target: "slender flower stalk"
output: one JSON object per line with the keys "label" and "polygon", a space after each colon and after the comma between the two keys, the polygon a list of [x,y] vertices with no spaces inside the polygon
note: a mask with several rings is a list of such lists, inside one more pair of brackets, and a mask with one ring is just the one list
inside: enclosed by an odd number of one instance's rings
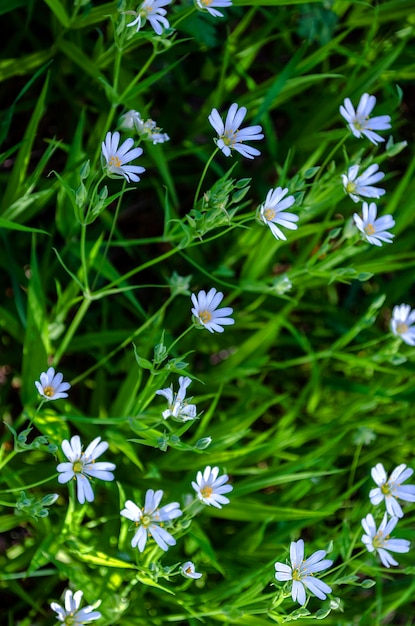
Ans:
{"label": "slender flower stalk", "polygon": [[225,496],[223,494],[228,493],[234,489],[230,484],[226,484],[229,478],[227,474],[218,477],[219,469],[220,468],[207,466],[203,472],[199,471],[197,473],[196,482],[192,481],[192,486],[196,493],[199,500],[207,505],[211,505],[217,508],[222,508],[222,505],[227,504],[231,501]]}
{"label": "slender flower stalk", "polygon": [[394,307],[392,311],[392,318],[390,324],[391,331],[409,345],[415,346],[415,309],[411,310],[410,306],[406,304],[402,304]]}
{"label": "slender flower stalk", "polygon": [[91,486],[91,478],[96,478],[102,480],[111,481],[115,478],[112,472],[116,467],[113,463],[105,462],[96,462],[96,459],[104,453],[108,448],[109,444],[98,437],[93,440],[83,453],[80,437],[76,435],[71,438],[71,441],[65,440],[62,443],[62,449],[69,462],[60,463],[57,467],[57,471],[61,473],[58,477],[59,483],[64,484],[73,479],[77,482],[77,496],[78,500],[82,505],[85,501],[93,503],[94,497],[94,493]]}
{"label": "slender flower stalk", "polygon": [[392,472],[389,479],[382,463],[378,463],[371,471],[372,478],[378,486],[370,491],[369,496],[371,503],[376,506],[384,500],[387,512],[390,516],[403,517],[403,511],[398,501],[400,499],[409,502],[415,502],[415,485],[403,485],[401,484],[413,475],[413,469],[409,468],[404,464],[397,466]]}
{"label": "slender flower stalk", "polygon": [[233,308],[227,307],[217,309],[224,296],[222,292],[218,292],[214,287],[207,294],[203,289],[196,295],[192,293],[191,298],[193,305],[191,312],[200,325],[208,329],[211,333],[215,332],[224,332],[223,326],[235,324],[235,320],[229,316],[233,313]]}
{"label": "slender flower stalk", "polygon": [[357,203],[363,199],[360,197],[378,198],[382,196],[386,193],[385,189],[374,187],[373,185],[383,179],[385,175],[383,172],[379,171],[379,167],[376,163],[371,165],[359,176],[358,176],[360,165],[356,164],[349,168],[347,174],[342,174],[342,179],[345,192],[348,193],[352,200]]}
{"label": "slender flower stalk", "polygon": [[386,140],[375,131],[383,130],[387,130],[391,128],[391,117],[386,115],[369,118],[376,104],[376,97],[365,93],[361,96],[356,112],[353,106],[350,99],[346,98],[340,109],[341,114],[348,124],[350,130],[356,138],[361,138],[364,134],[374,145]]}
{"label": "slender flower stalk", "polygon": [[159,508],[159,505],[163,495],[163,491],[150,489],[146,492],[144,508],[141,508],[130,500],[126,501],[125,507],[120,514],[124,517],[134,522],[137,529],[135,534],[131,542],[132,547],[137,547],[140,552],[144,551],[148,539],[152,537],[162,550],[167,551],[169,546],[173,546],[177,543],[172,535],[163,528],[163,524],[177,518],[182,515],[178,502],[174,502]]}
{"label": "slender flower stalk", "polygon": [[230,107],[224,124],[220,116],[218,111],[214,108],[208,118],[210,123],[218,134],[218,138],[214,140],[218,147],[223,153],[227,157],[231,155],[232,150],[236,150],[245,157],[251,159],[261,154],[259,150],[250,146],[245,145],[245,141],[259,140],[263,139],[262,128],[260,125],[250,126],[240,130],[240,126],[247,112],[245,107],[238,107],[238,104],[234,103]]}
{"label": "slender flower stalk", "polygon": [[382,242],[391,243],[394,236],[395,235],[387,231],[395,225],[395,221],[391,215],[385,215],[377,219],[377,207],[375,203],[370,203],[362,202],[362,219],[356,212],[353,217],[353,218],[357,227],[362,234],[362,237],[370,244],[378,246],[382,246]]}
{"label": "slender flower stalk", "polygon": [[46,372],[42,372],[40,376],[40,382],[36,380],[35,385],[39,394],[48,401],[53,400],[62,399],[68,397],[67,391],[72,387],[68,382],[63,382],[63,374],[59,372],[55,373],[55,369],[51,366]]}
{"label": "slender flower stalk", "polygon": [[272,233],[277,240],[281,239],[286,240],[286,236],[280,228],[276,224],[295,231],[298,227],[296,223],[299,218],[296,214],[284,212],[295,203],[295,198],[291,195],[285,197],[288,192],[288,188],[283,189],[278,187],[269,191],[264,202],[259,208],[260,215],[263,222],[268,225]]}
{"label": "slender flower stalk", "polygon": [[139,147],[132,149],[134,142],[133,138],[128,138],[119,148],[120,134],[117,130],[115,133],[108,132],[106,136],[105,142],[102,142],[102,153],[104,164],[104,168],[108,176],[116,178],[124,177],[127,181],[139,182],[140,178],[137,174],[142,174],[145,170],[143,166],[125,165],[129,162],[141,156],[144,151]]}
{"label": "slender flower stalk", "polygon": [[64,600],[64,607],[63,607],[53,601],[50,605],[53,611],[57,614],[55,618],[66,626],[82,626],[82,625],[96,620],[101,618],[101,613],[94,610],[94,606],[90,605],[87,606],[82,609],[79,609],[84,591],[79,590],[74,593],[69,589],[65,591]]}
{"label": "slender flower stalk", "polygon": [[408,540],[389,537],[400,519],[396,515],[389,520],[386,512],[378,529],[376,528],[376,524],[372,514],[368,514],[361,522],[365,533],[361,539],[369,552],[377,552],[383,565],[388,568],[392,565],[396,566],[400,564],[390,555],[388,551],[399,553],[405,553],[409,551],[410,547],[410,543]]}
{"label": "slender flower stalk", "polygon": [[292,581],[291,595],[294,602],[304,605],[306,601],[306,588],[317,597],[322,600],[326,599],[326,595],[332,591],[331,587],[314,576],[315,573],[320,572],[328,568],[332,565],[333,561],[325,558],[326,552],[322,550],[317,551],[311,555],[308,559],[304,560],[304,541],[301,539],[296,542],[291,542],[290,549],[290,554],[291,566],[280,562],[275,562],[275,576],[278,581]]}
{"label": "slender flower stalk", "polygon": [[171,417],[177,421],[183,422],[195,419],[197,414],[196,405],[188,403],[185,399],[187,387],[191,384],[192,380],[188,377],[179,377],[179,390],[175,395],[173,391],[173,386],[156,391],[156,394],[164,396],[168,402],[168,408],[162,414],[164,419]]}

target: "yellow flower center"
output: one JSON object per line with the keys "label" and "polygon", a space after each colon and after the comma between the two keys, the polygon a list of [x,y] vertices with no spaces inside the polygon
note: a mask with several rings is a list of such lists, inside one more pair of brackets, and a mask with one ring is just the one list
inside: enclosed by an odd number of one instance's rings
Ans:
{"label": "yellow flower center", "polygon": [[200,490],[201,495],[205,498],[208,498],[212,495],[213,491],[212,487],[208,486],[207,486]]}
{"label": "yellow flower center", "polygon": [[152,520],[150,516],[148,515],[143,515],[143,516],[141,519],[141,525],[145,527],[146,528],[151,525]]}
{"label": "yellow flower center", "polygon": [[353,181],[349,181],[346,186],[346,192],[350,194],[355,192],[356,190],[356,185]]}
{"label": "yellow flower center", "polygon": [[121,161],[119,157],[115,155],[110,158],[109,163],[110,166],[119,167],[121,167]]}
{"label": "yellow flower center", "polygon": [[70,615],[66,616],[64,621],[63,624],[65,626],[71,626],[75,624],[75,618],[72,612]]}
{"label": "yellow flower center", "polygon": [[210,6],[212,2],[212,0],[200,0],[202,5],[206,6]]}
{"label": "yellow flower center", "polygon": [[43,388],[44,395],[48,397],[52,397],[54,395],[55,391],[55,390],[53,387],[49,386]]}
{"label": "yellow flower center", "polygon": [[371,235],[373,235],[375,233],[375,229],[373,225],[372,224],[368,224],[365,228],[364,231],[365,229],[366,234]]}
{"label": "yellow flower center", "polygon": [[386,483],[381,486],[381,490],[384,495],[390,495],[391,493],[391,491],[389,485]]}
{"label": "yellow flower center", "polygon": [[232,147],[236,142],[238,132],[239,134],[239,129],[235,130],[237,131],[227,131],[222,137],[222,139],[225,145]]}
{"label": "yellow flower center", "polygon": [[292,573],[292,579],[295,580],[301,580],[301,578],[300,569],[294,569]]}
{"label": "yellow flower center", "polygon": [[199,314],[199,318],[203,324],[208,323],[212,318],[212,314],[207,310],[203,311],[202,310]]}
{"label": "yellow flower center", "polygon": [[271,208],[268,208],[264,210],[263,214],[266,220],[270,221],[271,220],[275,218],[276,212],[275,210]]}
{"label": "yellow flower center", "polygon": [[396,329],[398,333],[402,334],[407,332],[408,330],[408,325],[402,322],[400,323],[398,323]]}
{"label": "yellow flower center", "polygon": [[83,465],[83,463],[79,460],[73,464],[73,469],[74,473],[82,473]]}
{"label": "yellow flower center", "polygon": [[387,541],[388,540],[390,536],[384,536],[382,532],[378,532],[374,537],[372,543],[373,547],[377,549],[383,547],[386,540]]}

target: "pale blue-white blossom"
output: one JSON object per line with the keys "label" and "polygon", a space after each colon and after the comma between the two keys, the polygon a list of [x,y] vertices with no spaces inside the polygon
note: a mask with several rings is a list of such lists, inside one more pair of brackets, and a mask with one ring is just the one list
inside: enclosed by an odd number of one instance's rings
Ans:
{"label": "pale blue-white blossom", "polygon": [[89,605],[80,610],[81,599],[82,601],[83,591],[79,590],[74,593],[68,589],[64,595],[64,607],[54,602],[49,605],[56,614],[56,619],[66,625],[77,626],[81,626],[85,624],[101,618],[101,613],[94,610],[95,606],[100,605],[100,600],[94,605]]}
{"label": "pale blue-white blossom", "polygon": [[340,112],[343,117],[348,123],[349,128],[355,137],[359,138],[363,135],[367,137],[375,145],[386,140],[375,131],[387,130],[391,128],[391,117],[388,115],[377,116],[372,118],[370,116],[376,104],[376,97],[365,93],[361,97],[356,111],[350,99],[346,98],[343,105],[340,106]]}
{"label": "pale blue-white blossom", "polygon": [[86,501],[91,503],[94,499],[94,493],[91,484],[91,478],[94,478],[106,481],[111,481],[115,478],[112,472],[116,467],[115,464],[108,462],[96,462],[96,459],[102,455],[108,448],[109,444],[98,437],[93,440],[83,452],[80,436],[76,435],[71,438],[70,443],[67,439],[63,441],[61,447],[69,462],[58,463],[57,470],[60,474],[58,477],[58,482],[64,484],[74,479],[77,485],[77,495],[78,501],[82,504]]}
{"label": "pale blue-white blossom", "polygon": [[192,383],[190,378],[181,376],[179,379],[179,389],[176,395],[173,391],[173,386],[156,391],[156,394],[164,396],[168,402],[168,407],[162,414],[164,419],[171,417],[177,421],[183,422],[195,419],[197,415],[197,409],[195,404],[192,404],[185,400],[188,386]]}
{"label": "pale blue-white blossom", "polygon": [[304,605],[306,601],[306,588],[317,597],[322,600],[326,599],[328,593],[332,591],[331,587],[324,582],[315,577],[315,573],[320,572],[328,568],[332,565],[333,561],[326,558],[326,551],[319,550],[312,554],[308,559],[304,560],[304,541],[301,539],[296,542],[291,542],[290,549],[290,565],[279,562],[275,562],[275,577],[278,581],[285,582],[292,581],[291,595],[294,602]]}
{"label": "pale blue-white blossom", "polygon": [[192,293],[191,298],[193,305],[191,312],[199,324],[208,329],[211,333],[216,332],[224,332],[223,326],[235,324],[235,320],[229,316],[233,313],[233,308],[227,307],[217,309],[224,296],[223,292],[218,292],[215,288],[211,288],[207,294],[203,289],[197,295]]}
{"label": "pale blue-white blossom", "polygon": [[175,502],[166,505],[160,508],[159,507],[163,494],[163,490],[156,490],[150,489],[146,491],[144,507],[141,508],[136,504],[130,500],[126,500],[125,507],[120,514],[124,517],[132,521],[137,529],[131,542],[132,547],[137,547],[140,552],[144,551],[148,539],[152,538],[162,550],[167,551],[169,547],[175,545],[176,541],[172,535],[163,527],[165,523],[177,518],[182,515],[179,503]]}
{"label": "pale blue-white blossom", "polygon": [[130,110],[121,117],[120,123],[120,127],[127,130],[134,129],[141,139],[152,142],[154,145],[167,142],[170,138],[167,134],[162,132],[162,129],[158,127],[155,121],[151,119],[144,120],[138,111]]}
{"label": "pale blue-white blossom", "polygon": [[47,371],[40,374],[40,382],[36,380],[35,385],[39,394],[45,399],[49,401],[52,400],[62,399],[68,397],[67,391],[72,387],[68,382],[63,382],[63,374],[59,372],[55,373],[55,369],[53,367],[49,367]]}
{"label": "pale blue-white blossom", "polygon": [[404,304],[394,306],[392,313],[392,318],[390,324],[391,331],[409,345],[414,346],[415,344],[415,309],[411,309],[410,305]]}
{"label": "pale blue-white blossom", "polygon": [[217,10],[217,8],[223,8],[227,7],[232,6],[232,0],[196,0],[195,4],[200,10],[204,11],[208,11],[212,16],[217,17],[223,17],[223,13]]}
{"label": "pale blue-white blossom", "polygon": [[376,523],[372,514],[368,514],[361,522],[365,533],[361,539],[369,552],[377,552],[383,565],[388,568],[392,565],[396,566],[400,564],[388,552],[404,553],[408,552],[410,548],[410,543],[408,540],[395,538],[390,536],[392,532],[395,528],[399,520],[397,516],[392,517],[388,522],[388,514],[385,512],[382,522],[377,530]]}
{"label": "pale blue-white blossom", "polygon": [[385,175],[383,172],[379,171],[379,167],[376,163],[371,165],[359,176],[358,176],[360,165],[356,164],[349,168],[347,174],[342,174],[342,179],[345,192],[348,193],[351,198],[354,202],[358,202],[362,200],[362,197],[377,198],[382,196],[387,192],[382,188],[374,187],[373,185],[383,179]]}
{"label": "pale blue-white blossom", "polygon": [[260,154],[260,150],[244,144],[246,141],[261,140],[264,136],[260,125],[251,126],[241,129],[240,127],[247,112],[246,107],[238,107],[238,104],[233,103],[230,107],[224,124],[219,112],[214,108],[208,118],[210,123],[217,133],[219,137],[214,140],[217,146],[223,153],[227,157],[231,155],[232,150],[235,150],[247,158],[252,159]]}
{"label": "pale blue-white blossom", "polygon": [[225,496],[223,494],[228,493],[234,489],[231,484],[224,484],[228,482],[229,478],[227,474],[219,476],[219,468],[207,466],[202,473],[202,471],[197,472],[196,482],[192,480],[192,486],[196,493],[199,500],[207,505],[211,505],[217,508],[222,508],[222,505],[227,504],[231,501]]}
{"label": "pale blue-white blossom", "polygon": [[406,464],[401,464],[394,469],[389,478],[382,463],[378,463],[371,471],[372,478],[377,485],[377,487],[370,490],[369,496],[371,503],[376,506],[384,500],[388,514],[399,518],[403,517],[403,511],[397,499],[409,502],[415,502],[415,485],[411,484],[407,485],[402,484],[412,476],[414,469],[407,468]]}
{"label": "pale blue-white blossom", "polygon": [[182,575],[186,578],[194,579],[198,579],[202,577],[202,574],[195,571],[195,566],[193,562],[189,561],[187,561],[180,566],[180,571]]}
{"label": "pale blue-white blossom", "polygon": [[289,189],[278,187],[269,191],[264,202],[259,208],[259,212],[262,220],[270,229],[276,239],[286,240],[287,238],[283,232],[277,225],[282,226],[290,230],[296,230],[298,227],[296,223],[299,218],[296,214],[285,211],[295,203],[295,199],[293,195],[287,195]]}
{"label": "pale blue-white blossom", "polygon": [[136,26],[136,32],[138,32],[142,26],[144,26],[147,20],[149,21],[156,34],[160,36],[163,32],[163,29],[169,29],[169,22],[165,16],[167,12],[163,7],[169,5],[172,0],[146,0],[138,7],[137,11],[125,11],[124,14],[132,15],[136,18],[126,26],[131,27]]}
{"label": "pale blue-white blossom", "polygon": [[126,139],[119,147],[120,137],[120,133],[117,131],[113,133],[108,132],[105,140],[102,144],[103,167],[109,177],[114,177],[116,178],[123,177],[128,181],[138,182],[140,178],[137,174],[142,174],[145,170],[143,166],[130,165],[126,165],[131,161],[141,156],[143,152],[141,147],[133,148],[134,142],[132,138]]}
{"label": "pale blue-white blossom", "polygon": [[374,202],[370,203],[364,202],[362,204],[362,218],[356,212],[353,216],[354,221],[363,238],[369,243],[378,246],[382,246],[382,242],[387,243],[391,243],[394,236],[395,235],[387,231],[394,226],[395,222],[392,216],[388,214],[381,217],[377,218],[377,207]]}

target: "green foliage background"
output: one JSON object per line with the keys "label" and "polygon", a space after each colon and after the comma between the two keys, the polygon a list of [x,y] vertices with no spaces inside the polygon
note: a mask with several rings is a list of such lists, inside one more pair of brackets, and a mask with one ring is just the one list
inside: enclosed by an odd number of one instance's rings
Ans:
{"label": "green foliage background", "polygon": [[[386,572],[375,557],[362,550],[360,521],[369,511],[370,468],[382,461],[388,472],[401,462],[414,466],[414,350],[388,333],[392,306],[403,302],[414,305],[414,58],[415,10],[408,1],[360,2],[238,1],[218,19],[193,11],[190,4],[176,2],[167,8],[172,32],[157,38],[149,25],[125,39],[128,4],[17,0],[0,6],[7,30],[0,67],[2,114],[0,129],[1,384],[3,421],[15,430],[4,428],[1,453],[0,582],[4,625],[53,624],[50,602],[58,600],[64,588],[82,589],[88,604],[101,599],[102,624],[232,624],[257,626],[322,618],[330,625],[412,624],[413,551],[399,556],[400,568]],[[183,501],[198,470],[213,464],[230,475],[234,487],[230,504],[219,510],[205,509],[190,523],[177,521],[176,546],[165,554],[151,546],[141,557],[130,545],[131,535],[118,514],[128,497],[140,503],[147,488],[164,489],[166,501]],[[82,230],[75,196],[83,164],[90,159],[92,172],[100,172],[101,141],[129,108],[155,119],[172,140],[162,145],[143,144],[146,173],[119,198],[122,181],[105,179],[112,200],[94,222]],[[262,124],[265,136],[255,161],[217,154],[202,185],[205,193],[226,176],[251,189],[226,208],[213,196],[206,212],[192,203],[199,178],[213,150],[213,130],[206,119],[214,106],[223,114],[233,101],[248,108],[247,123]],[[381,208],[396,219],[394,243],[377,249],[359,241],[349,222],[357,207],[343,192],[340,175],[359,158],[367,165],[373,158],[387,174]],[[85,444],[99,435],[111,445],[104,459],[116,463],[116,483],[96,483],[94,504],[82,507],[75,501],[73,489],[58,485],[56,469],[62,440],[78,433]],[[334,589],[330,601],[311,599],[305,612],[297,608],[274,579],[274,562],[287,559],[289,542],[303,537],[308,550],[327,549],[336,564],[325,579]],[[223,292],[237,322],[221,335],[195,330],[184,336],[161,363],[154,364],[154,347],[162,342],[168,348],[191,323],[189,293],[214,286]],[[346,96],[356,104],[364,91],[378,96],[376,114],[391,114],[393,141],[376,147],[349,134],[337,110]],[[296,195],[300,226],[281,243],[255,221],[255,210],[271,187],[286,186]],[[176,382],[178,373],[195,377],[190,393],[202,414],[196,424],[159,423],[164,404],[154,391]],[[45,404],[35,416],[38,403],[34,382],[51,363],[73,384],[67,401]],[[170,575],[172,566],[191,558],[205,575],[197,584]],[[395,535],[413,538],[414,506],[408,505]],[[61,495],[45,517],[33,517],[33,504],[52,493]],[[174,273],[188,278],[188,289],[174,288]],[[34,417],[34,429],[25,440],[16,438]],[[206,450],[196,443],[206,436],[213,440]],[[285,275],[293,283],[290,292],[282,288]]]}

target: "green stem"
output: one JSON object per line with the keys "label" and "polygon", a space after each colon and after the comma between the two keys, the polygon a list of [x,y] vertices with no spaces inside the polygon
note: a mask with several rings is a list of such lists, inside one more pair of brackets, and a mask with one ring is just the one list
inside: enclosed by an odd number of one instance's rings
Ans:
{"label": "green stem", "polygon": [[[115,227],[118,217],[121,205],[123,194],[119,196],[110,231],[108,239],[106,243],[104,251],[102,257],[101,255],[101,260],[100,265],[92,285],[92,292],[101,273],[103,266],[105,260],[107,256],[109,247],[114,233]],[[126,184],[126,180],[123,181],[122,191],[124,191]]]}
{"label": "green stem", "polygon": [[195,325],[193,324],[185,330],[178,338],[173,341],[173,342],[167,350],[167,353],[170,354],[174,346],[186,335],[194,328],[195,328]]}
{"label": "green stem", "polygon": [[345,142],[347,140],[348,136],[346,133],[343,138],[335,145],[321,165],[319,170],[314,180],[314,184],[317,182],[323,173],[328,163],[329,163],[333,156],[337,151]]}
{"label": "green stem", "polygon": [[121,95],[118,101],[123,102],[128,96],[128,95],[144,74],[150,66],[156,57],[158,52],[153,51],[151,55],[144,64],[141,69],[130,83],[125,91]]}
{"label": "green stem", "polygon": [[[34,488],[41,485],[45,484],[51,481],[52,480],[56,480],[57,475],[59,474],[55,474],[51,477],[49,477],[35,483],[5,490],[3,490],[3,493],[11,493],[28,489]],[[12,453],[11,455],[8,456],[12,456]]]}
{"label": "green stem", "polygon": [[87,225],[84,223],[82,223],[81,226],[80,250],[81,263],[82,269],[84,276],[84,282],[83,280],[84,287],[84,291],[89,291],[88,274],[88,267],[86,257],[86,233]]}
{"label": "green stem", "polygon": [[219,148],[216,147],[212,154],[206,163],[197,187],[193,203],[193,209],[194,207],[195,209],[198,198],[200,191],[202,185],[208,169],[213,159],[217,152],[218,152]]}
{"label": "green stem", "polygon": [[[107,285],[106,285],[105,289],[110,289],[118,285],[127,280],[136,274],[166,259],[175,254],[180,250],[179,245],[164,254],[149,261],[128,272]],[[96,296],[102,292],[99,291],[94,294]]]}
{"label": "green stem", "polygon": [[65,352],[75,333],[83,318],[87,312],[92,301],[88,296],[83,301],[66,333],[55,354],[53,361],[53,366],[57,366],[62,356]]}

